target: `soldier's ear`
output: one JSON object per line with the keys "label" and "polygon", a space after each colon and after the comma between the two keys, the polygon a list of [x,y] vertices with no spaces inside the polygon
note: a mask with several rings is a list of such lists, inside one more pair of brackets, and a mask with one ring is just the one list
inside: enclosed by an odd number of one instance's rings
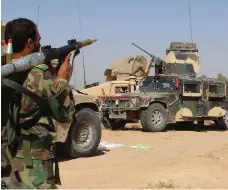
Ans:
{"label": "soldier's ear", "polygon": [[27,44],[28,48],[33,49],[34,45],[34,43],[32,39],[30,37],[27,42]]}

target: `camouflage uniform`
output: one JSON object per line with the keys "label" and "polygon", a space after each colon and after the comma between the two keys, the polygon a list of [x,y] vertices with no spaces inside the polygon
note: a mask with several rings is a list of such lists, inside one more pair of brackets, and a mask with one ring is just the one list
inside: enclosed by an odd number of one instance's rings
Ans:
{"label": "camouflage uniform", "polygon": [[[37,124],[34,125],[27,130],[22,130],[21,133],[23,137],[21,146],[18,150],[15,158],[14,159],[18,174],[19,178],[21,181],[22,188],[57,188],[55,184],[60,184],[60,180],[58,170],[58,165],[55,158],[54,144],[53,141],[55,140],[56,132],[55,127],[53,121],[51,117],[41,117]],[[55,75],[54,76],[48,66],[43,64],[36,67],[31,70],[24,84],[24,87],[37,94],[43,97],[49,97],[59,92],[66,85],[67,81],[62,79],[58,79]],[[62,94],[55,99],[47,106],[51,106],[57,116],[56,116],[55,120],[62,122],[66,122],[70,124],[72,120],[73,111],[71,102],[69,97],[69,93],[66,88]],[[23,122],[28,120],[39,110],[39,106],[34,102],[32,98],[25,95],[23,95],[21,104],[20,121]],[[53,171],[54,170],[53,166],[55,162],[55,175]]]}

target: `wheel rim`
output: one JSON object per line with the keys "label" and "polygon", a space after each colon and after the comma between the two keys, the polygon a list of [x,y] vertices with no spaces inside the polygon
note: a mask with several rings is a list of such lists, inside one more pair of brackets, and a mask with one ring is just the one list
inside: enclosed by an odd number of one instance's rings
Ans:
{"label": "wheel rim", "polygon": [[79,123],[79,127],[77,133],[76,139],[75,141],[77,145],[81,146],[85,146],[89,145],[90,142],[92,138],[92,127],[90,123],[86,121],[83,121]]}
{"label": "wheel rim", "polygon": [[156,110],[155,109],[152,113],[151,118],[151,120],[155,128],[160,128],[161,125],[163,121],[163,117],[160,111]]}

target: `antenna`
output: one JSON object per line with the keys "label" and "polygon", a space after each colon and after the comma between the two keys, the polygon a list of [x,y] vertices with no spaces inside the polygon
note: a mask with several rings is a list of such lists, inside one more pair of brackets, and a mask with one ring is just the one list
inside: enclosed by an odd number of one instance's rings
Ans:
{"label": "antenna", "polygon": [[[84,56],[83,49],[81,49],[82,51],[82,56],[83,60],[82,63],[83,61],[83,66],[84,80],[84,85],[85,87],[87,83],[86,82],[86,75],[85,71]],[[82,27],[80,13],[80,4],[79,0],[77,0],[78,4],[78,8],[79,20],[80,28],[81,36],[82,38]]]}
{"label": "antenna", "polygon": [[38,5],[38,9],[37,22],[37,28],[38,28],[39,16],[39,7]]}
{"label": "antenna", "polygon": [[188,0],[188,3],[189,15],[190,26],[191,38],[192,44],[193,42],[193,38],[192,29],[192,25],[191,21],[192,23],[191,18],[191,13],[190,0]]}

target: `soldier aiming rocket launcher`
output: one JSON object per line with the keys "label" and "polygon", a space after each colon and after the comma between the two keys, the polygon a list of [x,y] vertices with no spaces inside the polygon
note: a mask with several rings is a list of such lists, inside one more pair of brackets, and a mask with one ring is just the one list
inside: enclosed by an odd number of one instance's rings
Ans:
{"label": "soldier aiming rocket launcher", "polygon": [[155,75],[164,74],[166,71],[166,62],[160,58],[146,51],[140,47],[138,46],[134,43],[132,43],[133,45],[141,50],[147,54],[151,57],[150,66],[154,67],[155,69]]}
{"label": "soldier aiming rocket launcher", "polygon": [[[68,45],[58,48],[45,48],[40,52],[29,55],[14,61],[8,64],[1,66],[1,72],[2,76],[1,85],[1,90],[3,95],[1,101],[2,102],[1,109],[2,107],[1,117],[2,121],[1,132],[2,147],[1,168],[2,171],[6,171],[10,166],[14,167],[12,163],[10,165],[9,155],[15,157],[16,149],[20,143],[18,136],[20,136],[17,125],[18,125],[20,104],[21,100],[21,95],[24,94],[32,98],[40,107],[40,112],[32,118],[34,123],[34,120],[38,121],[40,115],[45,116],[52,116],[54,119],[56,115],[53,110],[49,108],[48,104],[49,104],[51,100],[60,95],[64,89],[49,98],[45,98],[38,95],[23,87],[23,84],[26,79],[29,72],[33,67],[44,63],[53,59],[58,59],[62,62],[71,51],[75,51],[74,56],[79,53],[80,49],[91,44],[97,40],[88,39],[80,42],[76,42],[76,40],[70,41],[71,43],[68,42]],[[8,150],[8,157],[3,150]],[[19,125],[23,126],[24,122]],[[68,80],[69,83],[69,77]]]}
{"label": "soldier aiming rocket launcher", "polygon": [[[75,40],[69,40],[68,45],[58,48],[53,48],[49,47],[43,48],[41,52],[35,53],[32,54],[11,62],[12,63],[1,66],[2,83],[1,89],[4,96],[2,96],[2,110],[8,110],[9,104],[11,100],[12,95],[15,91],[21,93],[25,94],[32,97],[34,99],[39,103],[43,103],[53,99],[58,96],[62,93],[62,91],[49,98],[44,98],[26,89],[22,86],[26,78],[28,73],[33,67],[55,59],[60,60],[60,64],[63,62],[68,53],[75,50],[72,61],[73,63],[74,58],[80,51],[80,49],[93,43],[97,41],[96,39],[89,39],[79,42]],[[2,111],[2,122],[4,126],[8,119],[8,111]],[[72,74],[72,69],[71,72],[69,76]],[[70,76],[68,80],[69,83]]]}

